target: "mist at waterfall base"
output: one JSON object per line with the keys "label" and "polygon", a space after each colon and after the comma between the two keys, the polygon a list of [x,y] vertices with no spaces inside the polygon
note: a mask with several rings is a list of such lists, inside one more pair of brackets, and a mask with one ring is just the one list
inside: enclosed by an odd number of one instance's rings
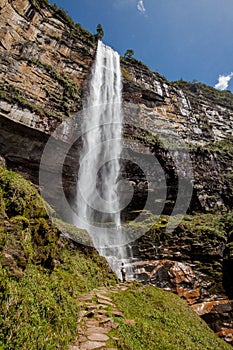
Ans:
{"label": "mist at waterfall base", "polygon": [[[123,120],[121,100],[121,91],[122,87],[121,78],[120,58],[118,53],[100,41],[99,40],[98,44],[95,62],[92,71],[92,77],[90,83],[90,91],[85,103],[82,124],[82,133],[83,145],[79,163],[79,168],[77,188],[76,211],[73,220],[76,226],[86,229],[92,237],[93,243],[101,255],[105,257],[113,270],[120,276],[121,263],[124,262],[127,266],[132,257],[129,245],[125,243],[125,239],[123,231],[121,227],[120,208],[121,204],[118,192],[120,169],[120,159],[122,151],[122,124]],[[133,274],[128,265],[127,272]]]}

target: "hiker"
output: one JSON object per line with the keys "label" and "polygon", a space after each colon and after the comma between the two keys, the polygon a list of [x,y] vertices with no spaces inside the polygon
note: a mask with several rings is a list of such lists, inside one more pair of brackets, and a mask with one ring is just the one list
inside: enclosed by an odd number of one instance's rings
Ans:
{"label": "hiker", "polygon": [[122,278],[122,282],[125,282],[126,280],[126,270],[123,262],[122,265],[121,270]]}

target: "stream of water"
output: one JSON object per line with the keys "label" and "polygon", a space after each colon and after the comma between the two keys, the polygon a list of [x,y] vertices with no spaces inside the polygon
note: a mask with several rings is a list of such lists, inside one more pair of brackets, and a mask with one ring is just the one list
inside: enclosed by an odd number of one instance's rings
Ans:
{"label": "stream of water", "polygon": [[121,227],[120,208],[120,198],[118,189],[120,170],[120,159],[122,151],[122,124],[123,120],[121,100],[122,96],[122,89],[120,59],[119,54],[99,40],[95,62],[93,67],[89,93],[84,108],[84,114],[82,124],[82,128],[83,146],[79,163],[80,165],[78,177],[77,194],[77,215],[74,219],[76,226],[84,228],[89,232],[92,238],[94,245],[101,255],[105,257],[111,267],[117,274],[120,278],[120,271],[121,263],[124,262],[126,266],[128,277],[132,278],[132,273],[129,263],[132,257],[131,251],[129,245],[124,245],[123,232]]}

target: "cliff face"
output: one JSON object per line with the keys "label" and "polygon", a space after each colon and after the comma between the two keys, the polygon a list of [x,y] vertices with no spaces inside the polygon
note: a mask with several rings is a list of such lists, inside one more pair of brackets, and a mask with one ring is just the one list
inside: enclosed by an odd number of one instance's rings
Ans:
{"label": "cliff face", "polygon": [[[152,73],[143,65],[135,61],[129,61],[123,60],[122,67],[124,82],[123,94],[124,98],[124,112],[126,127],[126,137],[137,140],[145,145],[144,153],[153,154],[159,161],[165,171],[168,189],[167,199],[171,201],[173,207],[174,194],[171,189],[177,184],[174,180],[177,176],[174,170],[174,163],[171,158],[179,159],[177,163],[183,171],[187,170],[187,153],[192,163],[193,177],[193,192],[191,210],[200,211],[207,211],[231,206],[232,198],[232,153],[232,133],[233,111],[232,94],[227,92],[226,96],[212,88],[196,83],[177,82],[172,84],[156,73]],[[141,152],[131,141],[131,149],[137,153]],[[148,177],[149,181],[155,172],[152,170]],[[151,138],[151,134],[155,135],[155,139]],[[169,207],[164,212],[169,213]]]}
{"label": "cliff face", "polygon": [[[121,215],[125,220],[137,217],[138,213],[146,208],[156,214],[155,203],[164,203],[163,214],[168,216],[176,209],[175,204],[179,197],[184,204],[191,198],[189,209],[182,205],[174,213],[179,214],[188,209],[189,213],[198,212],[207,213],[224,212],[232,208],[233,196],[233,160],[232,134],[233,112],[233,95],[229,92],[218,92],[199,83],[187,83],[182,81],[171,83],[157,73],[153,73],[142,63],[134,59],[122,59],[124,128],[124,159],[122,163],[122,177],[129,179],[134,191],[133,199]],[[80,139],[72,145],[68,145],[73,135],[80,126],[82,101],[88,90],[88,83],[96,48],[96,38],[78,25],[73,24],[64,12],[48,5],[45,0],[2,0],[0,6],[2,28],[0,38],[1,76],[0,111],[0,159],[2,164],[6,162],[7,167],[15,169],[34,182],[38,183],[40,161],[47,141],[54,131],[54,155],[68,147],[69,151],[63,166],[63,185],[66,195],[71,202],[74,198],[78,167],[78,155],[81,144]],[[185,268],[176,263],[184,262],[190,279],[188,290],[194,302],[203,302],[215,292],[209,287],[203,288],[204,282],[192,278],[192,273],[199,277],[203,270],[208,271],[206,279],[216,277],[212,270],[219,272],[217,279],[222,286],[222,279],[227,277],[232,266],[232,258],[230,228],[224,229],[226,234],[220,237],[217,233],[206,238],[204,229],[192,245],[189,229],[179,225],[173,240],[160,234],[160,243],[156,242],[157,237],[152,230],[133,244],[134,255],[144,262],[138,265],[138,278],[144,281],[161,284],[159,274],[164,277]],[[47,162],[46,167],[51,176],[46,186],[48,200],[60,212],[59,188],[53,188],[53,178],[57,169],[54,162]],[[166,286],[177,291],[178,282],[168,280]],[[145,263],[156,259],[165,260],[163,264],[158,266],[158,262]],[[188,293],[181,284],[179,294],[183,296]],[[190,195],[189,181],[193,184],[192,195]],[[182,195],[178,193],[182,182]],[[188,264],[192,264],[192,271],[188,269]],[[225,283],[232,288],[232,282]],[[148,201],[151,194],[153,199]]]}
{"label": "cliff face", "polygon": [[[78,26],[71,28],[68,22],[62,18],[60,12],[53,11],[47,6],[45,1],[33,1],[21,0],[19,1],[4,1],[1,7],[1,14],[3,29],[1,33],[2,85],[1,87],[4,98],[10,102],[15,102],[35,113],[21,121],[19,116],[15,116],[16,121],[20,121],[28,126],[39,129],[45,132],[50,132],[56,124],[56,120],[60,120],[79,109],[81,104],[81,89],[95,52],[93,42],[93,38]],[[13,92],[15,101],[11,101]]]}
{"label": "cliff face", "polygon": [[[0,9],[3,28],[0,39],[1,59],[1,99],[0,103],[1,141],[1,152],[9,166],[25,172],[33,181],[37,182],[39,161],[46,139],[63,120],[69,121],[71,115],[81,110],[83,98],[87,89],[87,84],[95,54],[96,44],[95,37],[77,25],[72,24],[68,17],[60,10],[53,9],[43,1],[19,0],[21,1],[3,1]],[[185,167],[187,151],[181,152],[185,144],[193,162],[194,180],[194,189],[191,210],[209,210],[228,207],[232,201],[231,183],[232,163],[230,141],[226,141],[232,134],[233,106],[231,93],[224,99],[220,92],[214,96],[213,89],[183,82],[172,84],[157,73],[153,73],[143,64],[133,59],[129,60],[122,59],[123,89],[123,103],[125,126],[125,147],[131,154],[132,161],[142,154],[152,153],[163,165],[167,180],[169,203],[165,209],[165,213],[171,212],[175,202],[173,190],[175,185],[174,166],[162,141],[170,142],[169,151],[174,150],[183,161]],[[140,173],[136,174],[130,168],[123,176],[130,177],[135,184],[135,203],[131,204],[130,210],[137,208],[137,201],[142,201],[147,184]],[[65,142],[73,132],[73,124],[68,131],[64,122],[59,137]],[[75,186],[75,175],[69,182],[68,191],[72,198]],[[69,163],[67,173],[76,173],[76,161]],[[153,178],[154,171],[153,167],[148,172],[147,177]],[[32,140],[31,133],[33,133],[33,141],[25,141],[25,136]],[[211,149],[210,142],[215,142],[215,147]],[[178,147],[181,139],[183,142],[182,147]],[[19,149],[18,144],[25,144]],[[79,116],[75,122],[79,124]]]}
{"label": "cliff face", "polygon": [[[1,66],[1,89],[0,116],[1,134],[0,139],[1,153],[5,158],[8,166],[19,171],[34,182],[38,183],[39,166],[42,153],[49,136],[63,120],[69,119],[70,115],[81,109],[83,91],[85,91],[85,84],[95,53],[95,41],[93,36],[78,25],[72,25],[69,18],[61,11],[54,9],[47,5],[45,1],[38,1],[3,1],[0,7],[3,30],[1,30],[0,44]],[[66,185],[68,193],[70,187],[75,188],[75,166],[72,161],[68,166],[66,174],[74,174],[70,181],[67,177]],[[58,138],[65,140],[66,130],[65,123]],[[58,200],[53,195],[52,201]]]}

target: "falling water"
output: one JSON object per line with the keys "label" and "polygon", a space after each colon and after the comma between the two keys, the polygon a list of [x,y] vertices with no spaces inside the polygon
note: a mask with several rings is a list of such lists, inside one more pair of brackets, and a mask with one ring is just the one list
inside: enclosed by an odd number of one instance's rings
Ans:
{"label": "falling water", "polygon": [[113,50],[99,41],[97,51],[96,58],[92,73],[92,78],[90,84],[90,90],[85,107],[82,125],[83,147],[79,163],[80,165],[78,177],[77,196],[77,214],[75,220],[75,224],[88,230],[92,238],[94,245],[101,255],[105,256],[111,267],[120,275],[120,265],[123,260],[127,265],[131,253],[129,247],[122,244],[123,241],[120,216],[120,199],[118,193],[118,186],[120,170],[120,158],[122,150],[122,132],[121,79],[120,59],[118,53]]}

